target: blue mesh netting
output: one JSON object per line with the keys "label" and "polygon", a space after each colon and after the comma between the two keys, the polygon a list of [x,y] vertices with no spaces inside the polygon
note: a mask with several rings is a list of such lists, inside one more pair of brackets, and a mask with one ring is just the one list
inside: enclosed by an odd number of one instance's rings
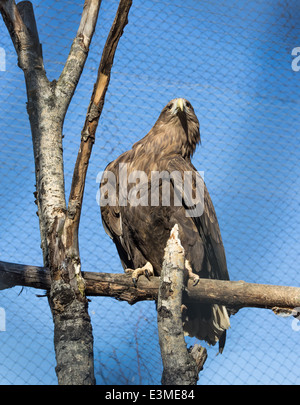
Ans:
{"label": "blue mesh netting", "polygon": [[[96,197],[98,186],[96,178],[99,171],[149,131],[165,104],[174,97],[184,97],[191,100],[200,122],[202,142],[193,159],[196,168],[202,171],[217,212],[232,280],[298,286],[300,254],[298,239],[300,226],[299,111],[300,73],[292,70],[292,49],[300,45],[300,5],[296,0],[204,1],[153,1],[133,2],[127,26],[117,51],[110,84],[88,172],[80,232],[80,249],[84,271],[122,272],[114,246],[102,228]],[[1,19],[0,47],[5,50],[6,71],[0,71],[1,130],[0,189],[0,260],[27,264],[42,265],[38,221],[33,195],[35,180],[30,128],[25,106],[26,94],[23,73],[16,65],[17,59],[5,26]],[[242,309],[232,319],[224,354],[216,356],[217,348],[208,348],[208,359],[200,376],[199,384],[283,384],[298,383],[300,375],[297,358],[299,333],[293,329],[291,318],[278,318],[270,310]],[[95,369],[98,384],[159,384],[162,370],[157,332],[154,302],[139,303],[133,306],[107,298],[92,298],[90,308],[95,340]],[[46,298],[36,298],[37,290],[14,288],[0,292],[0,307],[6,310],[6,331],[0,331],[0,384],[56,384],[52,320]],[[96,30],[87,64],[69,109],[64,126],[64,157],[67,195],[69,190],[81,132],[94,81],[96,77],[100,55],[119,2],[103,0]],[[82,2],[37,1],[33,1],[48,76],[51,81],[59,76],[80,20]]]}

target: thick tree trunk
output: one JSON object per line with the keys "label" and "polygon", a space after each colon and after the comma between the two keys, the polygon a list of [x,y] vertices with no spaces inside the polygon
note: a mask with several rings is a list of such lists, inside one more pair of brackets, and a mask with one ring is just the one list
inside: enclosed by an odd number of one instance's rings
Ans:
{"label": "thick tree trunk", "polygon": [[66,385],[91,385],[95,384],[94,371],[93,346],[93,338],[91,322],[88,312],[88,302],[85,296],[84,283],[80,271],[80,260],[79,255],[72,257],[68,256],[68,251],[63,243],[63,239],[55,230],[55,241],[49,244],[51,285],[48,297],[50,307],[52,312],[54,324],[54,343],[57,363],[56,372],[59,384]]}
{"label": "thick tree trunk", "polygon": [[92,328],[88,311],[87,299],[83,300],[77,299],[76,294],[68,282],[59,280],[52,282],[49,297],[49,301],[53,316],[54,324],[54,341],[57,365],[56,372],[59,384],[68,385],[91,385],[95,384],[94,373],[93,345],[93,339]]}
{"label": "thick tree trunk", "polygon": [[12,38],[18,57],[19,66],[24,72],[28,100],[27,109],[31,126],[34,153],[36,182],[36,200],[38,210],[44,265],[49,268],[51,281],[49,300],[54,322],[54,339],[57,365],[56,370],[59,384],[94,384],[93,345],[93,338],[87,303],[80,275],[80,263],[79,254],[70,257],[64,227],[67,216],[64,181],[62,143],[62,129],[65,115],[83,68],[87,56],[89,44],[94,31],[100,5],[99,0],[86,0],[84,8],[81,23],[62,74],[57,83],[48,81],[44,68],[42,54],[32,4],[27,1],[21,2],[16,5],[14,1],[10,0],[1,3],[1,12]]}
{"label": "thick tree trunk", "polygon": [[40,225],[41,243],[45,268],[49,269],[51,281],[48,296],[54,323],[54,339],[57,365],[56,370],[59,384],[94,384],[93,347],[92,329],[88,312],[88,302],[85,295],[85,283],[81,273],[81,263],[79,253],[78,232],[85,181],[88,164],[100,115],[103,107],[105,95],[109,82],[110,74],[117,45],[127,21],[132,0],[121,0],[101,58],[98,75],[81,138],[78,156],[74,171],[68,207],[65,200],[62,143],[62,129],[65,116],[85,63],[97,20],[101,0],[85,0],[81,21],[64,68],[58,80],[51,83],[47,80],[32,4],[28,1],[19,2],[17,6],[14,0],[8,0],[0,2],[0,10],[17,52],[19,65],[24,72],[28,101],[28,113],[31,126],[35,162],[36,186],[35,193]]}

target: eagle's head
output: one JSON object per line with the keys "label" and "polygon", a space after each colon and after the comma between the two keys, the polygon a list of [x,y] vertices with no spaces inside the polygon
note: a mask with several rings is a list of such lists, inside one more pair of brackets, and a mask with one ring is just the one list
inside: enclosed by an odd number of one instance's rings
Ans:
{"label": "eagle's head", "polygon": [[188,157],[192,156],[195,150],[196,146],[200,141],[199,122],[196,116],[193,108],[190,102],[183,98],[177,98],[170,101],[163,109],[155,125],[156,129],[160,132],[161,130],[169,139],[170,143],[177,144],[180,149],[183,156]]}

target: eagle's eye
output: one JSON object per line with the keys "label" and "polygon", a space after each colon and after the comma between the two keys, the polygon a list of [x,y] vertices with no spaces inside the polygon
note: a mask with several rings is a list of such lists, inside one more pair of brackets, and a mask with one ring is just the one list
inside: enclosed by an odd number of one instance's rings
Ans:
{"label": "eagle's eye", "polygon": [[171,110],[173,106],[174,105],[171,104],[167,105],[167,109]]}
{"label": "eagle's eye", "polygon": [[190,108],[191,106],[192,105],[188,102],[186,102],[186,107]]}

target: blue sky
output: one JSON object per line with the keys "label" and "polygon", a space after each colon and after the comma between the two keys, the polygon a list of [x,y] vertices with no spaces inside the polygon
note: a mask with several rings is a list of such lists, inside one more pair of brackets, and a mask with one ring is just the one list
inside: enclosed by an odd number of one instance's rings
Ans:
{"label": "blue sky", "polygon": [[[97,175],[110,162],[148,132],[165,104],[174,97],[185,97],[192,103],[200,122],[202,144],[195,153],[193,163],[199,171],[203,171],[219,219],[231,279],[262,283],[299,286],[300,173],[299,164],[299,85],[300,73],[291,70],[292,49],[300,45],[300,7],[297,1],[171,1],[134,1],[129,17],[129,23],[120,42],[88,172],[80,232],[80,250],[84,271],[122,272],[114,246],[103,230],[96,201]],[[30,130],[26,109],[26,96],[23,74],[16,64],[16,56],[4,24],[0,21],[1,36],[0,43],[6,54],[6,71],[0,71],[0,119],[2,131],[0,154],[0,260],[29,264],[42,265],[38,223],[34,201],[34,167]],[[208,359],[200,376],[200,384],[298,384],[300,373],[295,354],[298,350],[299,332],[292,330],[292,319],[276,317],[271,311],[258,309],[243,309],[232,318],[224,353],[216,357],[217,347],[208,348]],[[107,298],[93,298],[90,305],[95,341],[95,369],[98,384],[151,384],[160,382],[161,367],[154,302],[143,302],[132,306]],[[39,291],[15,289],[0,292],[0,306],[6,310],[6,332],[0,332],[0,384],[55,384],[55,362],[52,338],[52,321],[46,299],[34,296]],[[97,28],[86,67],[68,112],[64,127],[64,150],[66,189],[68,195],[81,132],[98,66],[100,54],[118,2],[103,0]],[[48,77],[51,81],[59,76],[80,20],[82,2],[39,1],[33,1]]]}

